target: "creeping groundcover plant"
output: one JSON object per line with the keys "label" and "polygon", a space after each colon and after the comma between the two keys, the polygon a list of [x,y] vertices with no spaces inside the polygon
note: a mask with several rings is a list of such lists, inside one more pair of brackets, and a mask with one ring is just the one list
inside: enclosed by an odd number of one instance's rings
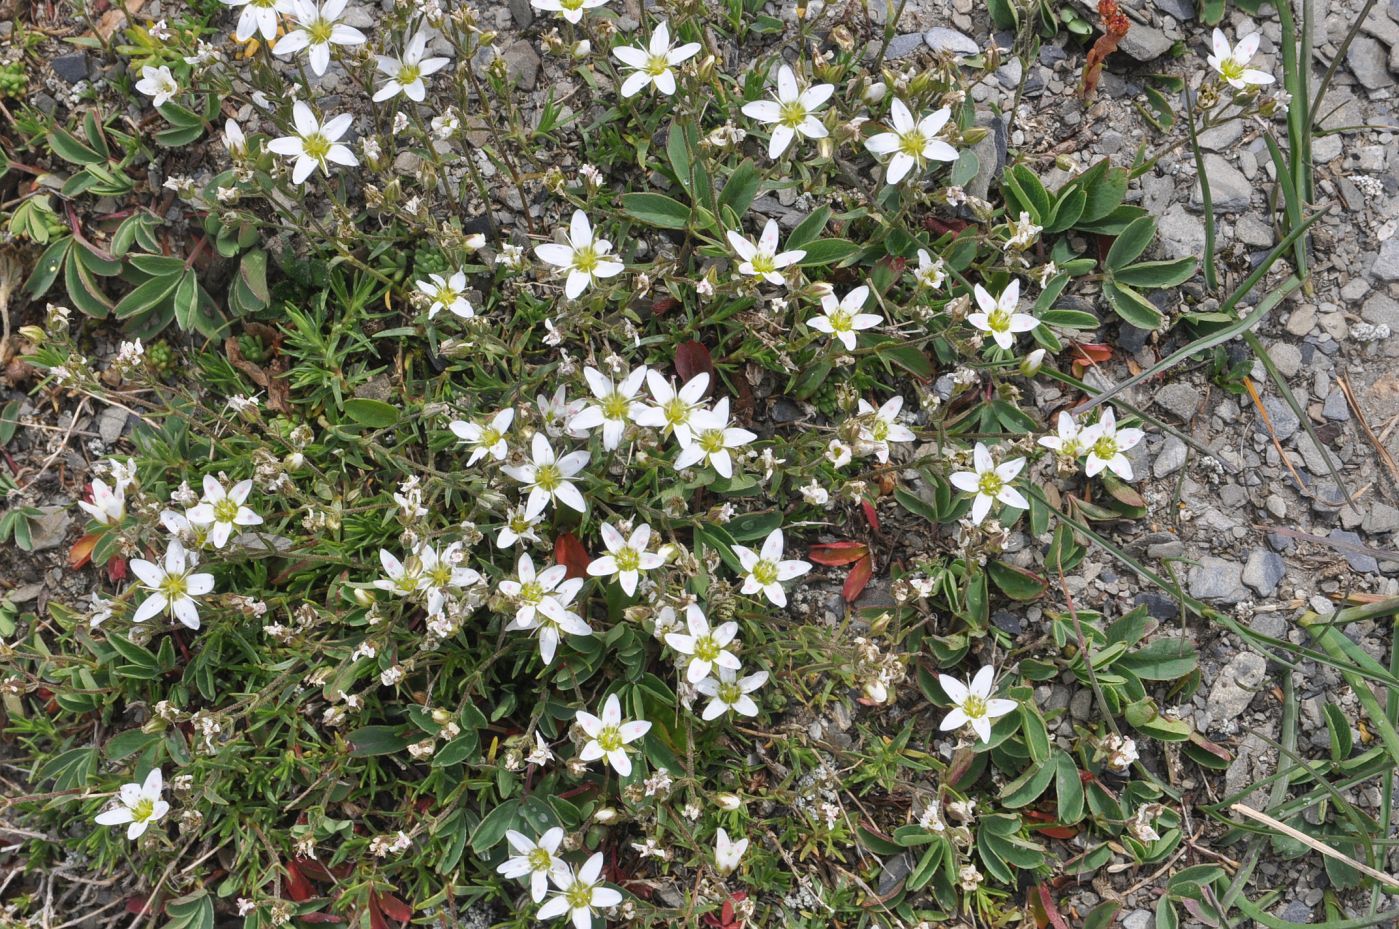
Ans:
{"label": "creeping groundcover plant", "polygon": [[[1007,926],[1032,892],[1042,915],[1054,907],[1063,876],[1162,868],[1183,846],[1181,818],[1162,758],[1217,767],[1223,751],[1169,712],[1199,684],[1190,644],[1117,600],[1076,601],[1063,580],[1116,525],[1148,516],[1134,461],[1151,424],[1124,396],[1088,407],[1081,346],[1122,319],[1147,330],[1171,323],[1142,293],[1190,279],[1195,260],[1143,261],[1155,224],[1125,197],[1127,166],[1082,163],[1054,190],[1021,163],[980,189],[973,85],[990,72],[940,56],[881,70],[868,19],[771,18],[752,3],[630,5],[604,0],[532,0],[548,81],[525,93],[481,4],[399,3],[370,15],[341,1],[228,0],[167,11],[159,28],[132,24],[113,44],[132,77],[143,130],[97,105],[39,132],[32,158],[66,168],[61,214],[86,225],[30,223],[38,257],[25,291],[49,309],[20,334],[49,394],[124,411],[131,429],[91,474],[69,563],[91,591],[3,619],[6,726],[32,761],[31,788],[7,802],[24,827],[9,836],[33,870],[82,865],[122,878],[131,917],[173,927],[454,925],[923,926],[953,919]],[[1213,45],[1214,93],[1258,111],[1263,78],[1244,66],[1257,43]],[[1036,698],[1048,681],[1090,689],[1095,711],[1073,719]],[[1005,610],[1027,617],[1024,636],[990,619]],[[118,332],[115,355],[93,348],[98,331]],[[1057,397],[1050,421],[1029,396]]]}

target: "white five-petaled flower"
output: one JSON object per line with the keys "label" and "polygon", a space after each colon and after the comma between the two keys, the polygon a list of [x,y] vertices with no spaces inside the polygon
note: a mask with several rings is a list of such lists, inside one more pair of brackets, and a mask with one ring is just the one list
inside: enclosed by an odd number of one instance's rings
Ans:
{"label": "white five-petaled flower", "polygon": [[[615,906],[621,903],[623,898],[620,892],[603,884],[601,875],[604,859],[603,853],[597,851],[579,869],[576,874],[566,868],[560,873],[551,872],[550,876],[558,889],[555,895],[540,907],[536,917],[543,920],[569,915],[575,929],[591,929],[594,911]],[[536,6],[545,0],[534,0]]]}
{"label": "white five-petaled flower", "polygon": [[359,29],[338,22],[349,0],[326,0],[318,5],[310,0],[291,0],[291,17],[298,25],[276,41],[271,51],[277,56],[290,55],[307,48],[311,69],[317,75],[323,75],[329,66],[331,45],[356,45],[366,43],[366,37]]}
{"label": "white five-petaled flower", "polygon": [[1013,700],[992,697],[994,682],[994,668],[985,665],[976,674],[969,685],[941,673],[938,681],[955,706],[940,723],[940,730],[947,731],[958,729],[969,723],[981,742],[990,742],[992,721],[1015,710],[1018,704]]}
{"label": "white five-petaled flower", "polygon": [[379,554],[380,561],[386,577],[376,579],[373,583],[374,588],[386,591],[398,597],[407,597],[417,592],[421,587],[422,578],[421,571],[421,561],[410,556],[405,563],[388,550],[380,549]]}
{"label": "white five-petaled flower", "polygon": [[125,486],[118,481],[110,488],[101,478],[94,478],[91,482],[92,502],[78,500],[78,506],[100,524],[109,526],[120,522],[125,517]]}
{"label": "white five-petaled flower", "polygon": [[502,526],[497,536],[496,543],[498,548],[507,548],[519,543],[536,543],[540,540],[534,529],[542,519],[538,517],[527,517],[524,506],[514,506],[508,510],[505,522]]}
{"label": "white five-petaled flower", "polygon": [[566,270],[565,295],[570,299],[575,299],[599,279],[611,278],[621,273],[625,269],[624,263],[609,255],[612,245],[607,239],[594,238],[594,231],[588,218],[582,210],[575,210],[571,218],[567,244],[547,243],[535,246],[536,255],[544,262]]}
{"label": "white five-petaled flower", "polygon": [[673,95],[677,87],[672,69],[695,55],[701,48],[700,43],[692,42],[673,48],[668,24],[662,21],[656,28],[651,37],[647,48],[623,46],[613,48],[613,55],[634,71],[624,81],[621,87],[622,98],[630,98],[650,84],[665,95]]}
{"label": "white five-petaled flower", "polygon": [[715,865],[720,874],[727,874],[737,869],[750,841],[747,837],[735,841],[731,840],[725,829],[721,827],[717,831],[715,851]]}
{"label": "white five-petaled flower", "polygon": [[605,758],[621,777],[631,774],[632,764],[626,750],[626,745],[639,739],[651,728],[651,723],[643,720],[627,721],[623,719],[619,699],[616,694],[611,694],[605,701],[601,717],[595,716],[582,710],[576,712],[576,722],[588,737],[578,757],[585,762]]}
{"label": "white five-petaled flower", "polygon": [[472,318],[475,310],[465,295],[467,280],[465,273],[459,270],[446,278],[436,273],[429,273],[427,279],[415,281],[417,289],[431,300],[428,310],[429,320],[445,309],[462,318]]}
{"label": "white five-petaled flower", "polygon": [[330,172],[329,163],[350,166],[358,165],[359,161],[349,147],[337,141],[350,129],[353,119],[350,113],[340,114],[321,123],[307,104],[299,100],[293,103],[294,135],[273,139],[268,144],[268,150],[276,154],[294,158],[292,182],[300,185],[318,166],[328,177]]}
{"label": "white five-petaled flower", "polygon": [[135,84],[138,91],[152,97],[152,106],[158,109],[173,97],[180,89],[168,66],[163,65],[158,67],[144,66],[142,70],[142,79]]}
{"label": "white five-petaled flower", "polygon": [[550,502],[556,501],[579,512],[586,512],[587,506],[584,497],[571,480],[589,463],[588,450],[580,450],[558,457],[546,437],[541,433],[535,433],[532,438],[530,463],[517,466],[506,466],[503,471],[529,488],[525,512],[527,518],[540,515]]}
{"label": "white five-petaled flower", "polygon": [[941,286],[946,277],[945,264],[942,258],[933,259],[928,251],[924,249],[917,249],[918,266],[913,273],[918,285],[932,289],[936,289]]}
{"label": "white five-petaled flower", "polygon": [[557,12],[568,22],[575,25],[581,21],[584,11],[602,6],[609,0],[531,0],[531,5],[536,9],[546,12]]}
{"label": "white five-petaled flower", "polygon": [[891,115],[892,131],[874,135],[866,141],[866,149],[877,156],[891,156],[887,166],[886,181],[890,184],[897,184],[915,168],[922,169],[927,161],[955,161],[959,155],[953,146],[937,138],[938,134],[949,120],[951,113],[949,108],[944,107],[916,120],[904,102],[896,97],[891,103]]}
{"label": "white five-petaled flower", "polygon": [[695,411],[690,422],[692,434],[690,443],[682,449],[673,466],[680,471],[701,462],[707,462],[721,477],[730,478],[733,473],[732,450],[739,448],[757,439],[757,435],[747,430],[731,426],[729,422],[729,404],[726,396],[717,402],[713,409]]}
{"label": "white five-petaled flower", "polygon": [[1260,42],[1260,34],[1255,32],[1243,37],[1231,48],[1226,36],[1222,30],[1215,27],[1212,38],[1212,54],[1207,57],[1208,63],[1225,81],[1237,90],[1245,90],[1252,86],[1268,85],[1274,82],[1274,75],[1264,71],[1245,67],[1257,52]]}
{"label": "white five-petaled flower", "polygon": [[776,219],[769,219],[757,243],[752,242],[733,230],[727,232],[728,241],[741,259],[738,270],[741,274],[760,277],[771,284],[780,285],[786,282],[781,270],[800,261],[806,256],[806,251],[800,249],[778,252],[779,240],[779,229]]}
{"label": "white five-petaled flower", "polygon": [[127,783],[120,788],[118,795],[119,805],[106,810],[95,817],[95,823],[106,826],[127,825],[127,840],[135,840],[145,833],[150,824],[160,820],[170,809],[169,803],[162,799],[163,777],[160,768],[152,768],[142,783]]}
{"label": "white five-petaled flower", "polygon": [[787,599],[782,583],[804,575],[811,570],[811,564],[805,561],[792,559],[783,560],[784,540],[782,531],[779,527],[768,535],[757,553],[742,545],[734,545],[733,550],[745,572],[742,594],[751,595],[761,591],[771,603],[779,607],[786,607]]}
{"label": "white five-petaled flower", "polygon": [[497,461],[504,460],[508,452],[506,434],[514,420],[514,409],[507,407],[495,413],[489,421],[483,424],[461,420],[452,421],[448,428],[460,439],[471,446],[473,450],[467,462],[468,466],[473,465],[484,456],[488,454]]}
{"label": "white five-petaled flower", "polygon": [[161,564],[142,559],[132,559],[129,564],[132,571],[149,592],[132,617],[133,622],[143,622],[167,610],[182,624],[193,630],[201,628],[196,598],[212,592],[214,585],[213,575],[193,572],[199,561],[196,553],[188,552],[178,539],[171,539]]}
{"label": "white five-petaled flower", "polygon": [[730,711],[749,717],[757,716],[758,706],[750,695],[768,681],[769,673],[764,670],[739,678],[735,671],[719,666],[716,676],[707,677],[694,685],[700,694],[711,698],[702,712],[702,720],[711,721]]}
{"label": "white five-petaled flower", "polygon": [[1123,480],[1133,480],[1133,472],[1130,462],[1124,453],[1141,442],[1145,435],[1143,430],[1136,428],[1117,428],[1114,410],[1106,407],[1098,421],[1084,430],[1081,437],[1082,446],[1088,454],[1084,472],[1091,478],[1105,469],[1110,470]]}
{"label": "white five-petaled flower", "polygon": [[512,879],[529,879],[532,899],[536,903],[542,902],[547,893],[550,874],[566,875],[569,866],[557,855],[566,832],[559,826],[548,830],[535,841],[514,830],[506,830],[506,838],[514,855],[497,867],[497,873]]}
{"label": "white five-petaled flower", "polygon": [[246,42],[259,32],[268,42],[277,39],[278,21],[278,13],[291,13],[292,7],[290,0],[221,0],[226,5],[243,8],[236,26],[234,37],[239,42]]}
{"label": "white five-petaled flower", "polygon": [[856,348],[856,332],[875,327],[883,321],[879,315],[860,312],[868,298],[869,288],[863,285],[852,289],[844,298],[839,300],[831,292],[822,296],[822,314],[805,321],[810,328],[832,335],[850,352]]}
{"label": "white five-petaled flower", "polygon": [[518,558],[516,578],[499,581],[498,591],[515,602],[516,612],[509,629],[523,631],[538,630],[541,659],[546,666],[552,662],[562,633],[581,636],[592,636],[592,629],[580,615],[567,609],[583,586],[582,578],[568,579],[565,565],[553,565],[537,573],[529,553],[522,553]]}
{"label": "white five-petaled flower", "polygon": [[372,96],[373,102],[380,102],[402,94],[414,102],[422,102],[426,95],[425,78],[447,66],[451,61],[445,57],[435,57],[425,58],[428,36],[420,30],[413,36],[400,58],[376,56],[378,69],[388,77],[388,81]]}
{"label": "white five-petaled flower", "polygon": [[572,419],[585,405],[584,401],[576,398],[570,401],[567,397],[565,385],[559,385],[551,396],[536,395],[536,408],[539,412],[546,433],[553,438],[567,435],[573,438],[585,438],[587,433],[574,430],[570,424]]}
{"label": "white five-petaled flower", "polygon": [[695,413],[702,409],[701,401],[709,385],[709,373],[699,372],[677,390],[671,381],[655,370],[648,370],[646,380],[655,405],[645,407],[634,415],[634,421],[639,425],[673,432],[682,447],[690,444],[692,437],[691,421]]}
{"label": "white five-petaled flower", "polygon": [[437,615],[442,612],[449,591],[466,589],[480,583],[482,579],[478,572],[464,564],[463,543],[459,541],[451,543],[444,548],[438,548],[426,542],[421,543],[416,550],[418,561],[418,585],[420,590],[427,592],[427,610],[430,615]]}
{"label": "white five-petaled flower", "polygon": [[734,621],[725,622],[712,630],[703,612],[697,604],[691,603],[686,607],[686,621],[688,633],[667,633],[664,638],[667,644],[681,654],[691,656],[687,666],[686,679],[692,684],[696,684],[708,676],[718,667],[736,671],[741,667],[740,660],[728,647],[737,634],[738,626]]}
{"label": "white five-petaled flower", "polygon": [[859,440],[863,454],[873,453],[879,462],[887,464],[890,452],[889,443],[914,441],[915,435],[912,430],[897,421],[903,402],[903,397],[896,395],[877,408],[864,399],[859,400],[858,414],[863,421],[860,427]]}
{"label": "white five-petaled flower", "polygon": [[989,512],[994,501],[1026,511],[1030,507],[1024,496],[1010,484],[1025,466],[1025,458],[1017,458],[997,465],[990,452],[983,443],[977,442],[974,448],[974,471],[955,472],[949,476],[950,483],[958,489],[975,495],[971,513],[972,522],[979,525]]}
{"label": "white five-petaled flower", "polygon": [[993,298],[987,290],[979,284],[974,285],[973,293],[980,311],[967,316],[968,323],[979,330],[990,333],[997,346],[1004,350],[1012,349],[1015,342],[1015,334],[1032,330],[1040,324],[1036,316],[1017,312],[1020,294],[1020,281],[1014,278],[998,297]]}
{"label": "white five-petaled flower", "polygon": [[1084,438],[1086,430],[1082,429],[1068,411],[1061,411],[1057,418],[1057,434],[1042,436],[1037,444],[1055,451],[1057,455],[1066,460],[1075,461],[1085,453]]}
{"label": "white five-petaled flower", "polygon": [[660,554],[647,551],[652,531],[648,524],[642,523],[634,528],[629,539],[610,523],[602,523],[601,534],[608,554],[595,558],[588,564],[587,574],[598,577],[616,575],[623,590],[628,596],[634,596],[641,572],[652,570],[664,564],[664,558]]}
{"label": "white five-petaled flower", "polygon": [[647,374],[647,368],[643,366],[632,370],[625,378],[618,382],[592,367],[585,367],[583,375],[596,401],[586,406],[569,420],[569,429],[583,431],[602,427],[603,447],[607,450],[616,449],[620,444],[628,422],[635,422],[636,418],[644,409],[644,404],[635,399]]}
{"label": "white five-petaled flower", "polygon": [[254,526],[263,524],[263,518],[244,504],[252,490],[253,483],[251,479],[241,481],[226,489],[214,475],[206,474],[203,478],[203,497],[200,503],[187,511],[185,515],[191,524],[207,531],[209,540],[215,548],[222,548],[227,542],[234,528]]}
{"label": "white five-petaled flower", "polygon": [[827,102],[834,92],[833,84],[815,84],[802,91],[791,67],[784,64],[778,70],[776,99],[751,101],[742,107],[743,114],[764,123],[775,124],[769,143],[769,158],[777,159],[799,135],[814,139],[825,138],[828,134],[826,127],[814,113]]}

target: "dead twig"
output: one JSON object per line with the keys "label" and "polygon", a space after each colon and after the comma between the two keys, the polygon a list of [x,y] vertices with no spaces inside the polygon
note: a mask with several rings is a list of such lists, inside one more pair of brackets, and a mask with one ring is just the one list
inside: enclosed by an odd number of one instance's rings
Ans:
{"label": "dead twig", "polygon": [[1369,866],[1270,816],[1239,803],[1230,806],[1232,811],[1268,826],[1326,856],[1342,862],[1389,887],[1399,890],[1399,879]]}

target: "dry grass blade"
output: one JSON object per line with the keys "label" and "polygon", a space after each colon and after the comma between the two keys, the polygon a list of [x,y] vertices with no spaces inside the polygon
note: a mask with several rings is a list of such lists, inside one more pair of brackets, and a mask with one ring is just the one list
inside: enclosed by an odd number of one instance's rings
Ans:
{"label": "dry grass blade", "polygon": [[1268,432],[1273,445],[1279,456],[1296,483],[1298,492],[1305,496],[1313,496],[1297,472],[1279,440],[1268,413],[1257,390],[1254,385],[1251,378],[1245,377],[1243,382]]}
{"label": "dry grass blade", "polygon": [[1364,433],[1388,471],[1397,489],[1399,489],[1399,467],[1385,446],[1375,434],[1366,419],[1345,376],[1338,375],[1337,382]]}
{"label": "dry grass blade", "polygon": [[1345,863],[1360,872],[1390,887],[1399,890],[1399,879],[1369,866],[1345,854],[1266,814],[1236,802],[1230,807],[1232,811],[1268,826],[1322,854]]}

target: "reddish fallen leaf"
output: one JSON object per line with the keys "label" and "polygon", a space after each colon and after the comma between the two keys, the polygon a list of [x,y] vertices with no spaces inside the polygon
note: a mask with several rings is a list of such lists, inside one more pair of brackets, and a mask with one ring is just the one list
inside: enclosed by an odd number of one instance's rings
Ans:
{"label": "reddish fallen leaf", "polygon": [[556,538],[554,549],[554,556],[556,563],[566,566],[568,578],[587,578],[587,568],[590,563],[591,559],[581,541],[571,532],[564,532]]}
{"label": "reddish fallen leaf", "polygon": [[1070,343],[1071,347],[1076,353],[1092,363],[1101,364],[1111,360],[1113,356],[1113,349],[1110,345],[1095,343],[1086,343],[1074,341]]}
{"label": "reddish fallen leaf", "polygon": [[1034,896],[1039,908],[1045,916],[1048,922],[1056,929],[1069,929],[1068,923],[1059,911],[1054,901],[1049,887],[1043,883],[1034,888]]}
{"label": "reddish fallen leaf", "polygon": [[707,373],[710,377],[710,394],[714,391],[716,378],[712,357],[709,349],[700,342],[691,340],[680,344],[675,348],[674,364],[682,382],[687,382],[700,373]]}
{"label": "reddish fallen leaf", "polygon": [[1076,837],[1080,831],[1078,827],[1072,826],[1048,826],[1041,828],[1034,828],[1035,832],[1055,839],[1066,840],[1070,840]]}
{"label": "reddish fallen leaf", "polygon": [[954,218],[945,220],[930,216],[924,219],[925,228],[932,232],[940,234],[951,233],[955,235],[965,230],[969,225],[968,221]]}
{"label": "reddish fallen leaf", "polygon": [[381,910],[390,918],[400,922],[408,922],[412,917],[412,908],[403,900],[392,894],[378,895],[378,903]]}
{"label": "reddish fallen leaf", "polygon": [[1107,58],[1117,49],[1120,42],[1126,35],[1130,27],[1130,21],[1120,10],[1116,0],[1099,0],[1098,11],[1103,23],[1104,32],[1093,45],[1085,59],[1080,87],[1080,96],[1086,99],[1094,94]]}
{"label": "reddish fallen leaf", "polygon": [[680,302],[673,297],[667,295],[654,300],[651,305],[651,314],[656,317],[664,315],[680,306]]}
{"label": "reddish fallen leaf", "polygon": [[343,917],[338,915],[322,912],[311,912],[296,915],[296,921],[317,924],[339,924],[345,921]]}
{"label": "reddish fallen leaf", "polygon": [[844,584],[842,593],[844,600],[848,603],[853,603],[860,595],[868,584],[872,576],[872,558],[867,554],[854,564]]}
{"label": "reddish fallen leaf", "polygon": [[128,572],[128,566],[127,559],[121,556],[113,556],[108,561],[106,565],[106,570],[110,581],[114,583],[118,583],[126,579]]}
{"label": "reddish fallen leaf", "polygon": [[90,562],[93,550],[100,537],[96,534],[91,533],[81,536],[71,547],[68,556],[69,567],[74,570],[81,569]]}
{"label": "reddish fallen leaf", "polygon": [[125,904],[125,908],[127,912],[133,915],[137,915],[149,911],[147,904],[149,898],[140,895],[127,898]]}
{"label": "reddish fallen leaf", "polygon": [[294,902],[303,902],[317,895],[314,887],[311,882],[302,871],[295,860],[288,862],[285,867],[287,877],[284,890],[286,898]]}
{"label": "reddish fallen leaf", "polygon": [[1228,762],[1232,762],[1234,758],[1233,754],[1227,749],[1208,739],[1199,733],[1192,730],[1190,737],[1192,743],[1218,757],[1222,760]]}
{"label": "reddish fallen leaf", "polygon": [[737,917],[734,904],[746,899],[746,892],[739,891],[734,893],[724,902],[718,915],[712,914],[706,914],[703,918],[703,922],[713,929],[743,929],[744,921]]}
{"label": "reddish fallen leaf", "polygon": [[840,541],[831,543],[822,543],[811,546],[808,553],[809,560],[815,563],[827,566],[839,566],[853,563],[868,555],[869,551],[868,547],[864,542],[848,541]]}
{"label": "reddish fallen leaf", "polygon": [[876,533],[880,531],[881,527],[878,514],[873,504],[866,500],[862,500],[861,503],[863,511],[867,521],[871,527]]}

